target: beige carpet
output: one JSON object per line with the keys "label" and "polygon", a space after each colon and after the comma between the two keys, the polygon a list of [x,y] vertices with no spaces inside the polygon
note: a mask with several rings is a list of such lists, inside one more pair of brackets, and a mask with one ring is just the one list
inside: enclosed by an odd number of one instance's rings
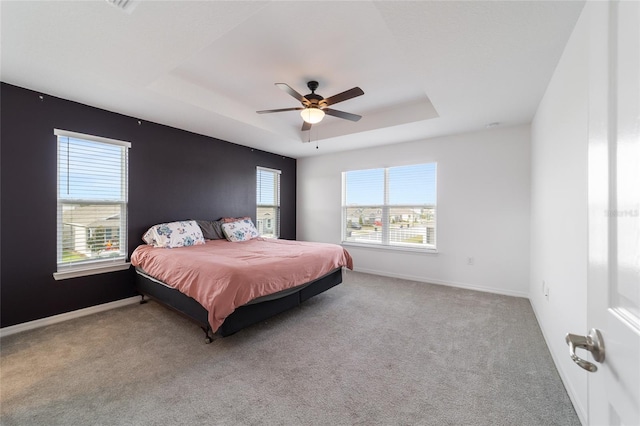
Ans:
{"label": "beige carpet", "polygon": [[130,306],[3,338],[0,344],[0,424],[6,425],[453,425],[580,425],[548,352],[528,300],[356,273],[348,271],[343,284],[273,319],[207,345],[199,327],[155,303]]}

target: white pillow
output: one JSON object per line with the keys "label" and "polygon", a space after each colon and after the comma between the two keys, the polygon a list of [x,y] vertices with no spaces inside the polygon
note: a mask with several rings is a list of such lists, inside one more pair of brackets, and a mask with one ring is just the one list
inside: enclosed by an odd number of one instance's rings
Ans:
{"label": "white pillow", "polygon": [[193,219],[188,221],[179,221],[154,225],[144,234],[142,238],[147,244],[159,247],[171,248],[189,246],[201,244],[206,244],[201,229]]}
{"label": "white pillow", "polygon": [[259,236],[259,234],[253,223],[250,219],[244,219],[242,220],[236,221],[222,224],[222,230],[224,234],[228,241],[232,242],[245,241],[255,238]]}

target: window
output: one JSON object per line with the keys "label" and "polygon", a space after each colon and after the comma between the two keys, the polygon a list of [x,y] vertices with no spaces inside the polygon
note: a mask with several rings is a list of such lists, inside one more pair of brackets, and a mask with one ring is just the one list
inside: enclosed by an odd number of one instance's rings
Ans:
{"label": "window", "polygon": [[399,248],[436,250],[436,162],[416,165],[343,172],[343,243],[348,243]]}
{"label": "window", "polygon": [[57,137],[57,272],[53,274],[56,280],[129,268],[127,261],[128,149],[131,143],[56,129],[54,133]]}
{"label": "window", "polygon": [[257,222],[257,229],[261,236],[265,237],[278,238],[280,233],[280,178],[281,170],[270,169],[257,166],[257,210],[256,214]]}

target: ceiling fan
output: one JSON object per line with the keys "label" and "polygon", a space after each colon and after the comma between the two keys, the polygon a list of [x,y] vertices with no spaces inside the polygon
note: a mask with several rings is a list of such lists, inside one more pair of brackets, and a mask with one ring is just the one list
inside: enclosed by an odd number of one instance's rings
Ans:
{"label": "ceiling fan", "polygon": [[302,127],[302,131],[310,130],[312,125],[318,123],[324,118],[325,114],[352,121],[358,121],[362,116],[333,109],[328,107],[334,104],[365,94],[358,86],[330,97],[324,98],[314,92],[320,84],[316,81],[310,81],[306,84],[311,91],[311,93],[304,96],[299,93],[288,85],[284,83],[275,83],[275,85],[302,103],[301,107],[267,110],[257,111],[258,114],[292,111],[301,111],[301,115],[304,121]]}

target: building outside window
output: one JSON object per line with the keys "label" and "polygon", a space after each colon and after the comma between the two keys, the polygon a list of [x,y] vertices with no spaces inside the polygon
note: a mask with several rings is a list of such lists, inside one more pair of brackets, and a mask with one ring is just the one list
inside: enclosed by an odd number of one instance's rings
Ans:
{"label": "building outside window", "polygon": [[256,213],[257,225],[257,229],[261,236],[272,238],[278,238],[280,234],[280,179],[281,171],[258,166],[256,175],[257,177],[257,209]]}
{"label": "building outside window", "polygon": [[414,165],[343,172],[343,204],[342,208],[343,222],[343,243],[376,246],[391,248],[420,249],[436,251],[436,163]]}
{"label": "building outside window", "polygon": [[95,136],[55,129],[54,133],[57,137],[57,198],[58,202],[57,225],[57,272],[53,274],[56,279],[62,279],[129,268],[127,261],[128,150],[131,143]]}

